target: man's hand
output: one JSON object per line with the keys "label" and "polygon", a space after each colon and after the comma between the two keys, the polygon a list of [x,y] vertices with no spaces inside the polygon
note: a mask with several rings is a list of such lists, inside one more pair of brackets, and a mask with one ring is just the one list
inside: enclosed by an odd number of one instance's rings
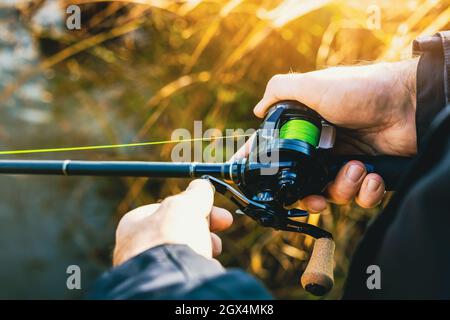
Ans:
{"label": "man's hand", "polygon": [[208,181],[199,179],[192,181],[186,190],[180,194],[166,198],[159,204],[152,204],[138,208],[128,213],[121,219],[116,232],[116,244],[113,259],[113,264],[118,265],[150,248],[163,244],[185,244],[201,255],[210,258],[220,254],[222,247],[221,240],[213,231],[221,231],[229,227],[233,220],[231,213],[224,209],[213,206],[214,194],[214,188]]}
{"label": "man's hand", "polygon": [[[315,110],[325,119],[338,127],[335,150],[342,154],[383,154],[409,156],[417,152],[415,117],[416,96],[415,91],[417,59],[391,63],[383,63],[363,66],[347,67],[338,67],[301,74],[276,75],[269,82],[262,100],[258,103],[254,110],[256,116],[263,117],[271,105],[280,100],[296,100]],[[344,205],[354,199],[361,207],[374,207],[381,201],[385,190],[383,179],[375,173],[367,174],[364,165],[357,161],[351,161],[340,170],[335,180],[327,188],[329,201]],[[321,196],[309,196],[300,201],[300,207],[314,213],[326,209],[326,199]]]}

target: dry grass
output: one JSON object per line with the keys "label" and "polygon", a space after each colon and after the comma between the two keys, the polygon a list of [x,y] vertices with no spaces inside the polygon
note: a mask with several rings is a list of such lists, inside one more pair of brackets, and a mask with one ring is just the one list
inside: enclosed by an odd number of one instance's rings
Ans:
{"label": "dry grass", "polygon": [[[181,127],[191,128],[194,119],[203,119],[205,127],[226,128],[248,128],[256,125],[251,109],[263,92],[266,82],[273,74],[294,71],[303,72],[334,65],[359,63],[365,61],[396,60],[409,55],[411,40],[422,34],[431,34],[449,26],[449,1],[386,1],[277,0],[143,1],[79,1],[61,1],[62,8],[68,3],[79,3],[85,14],[82,31],[57,33],[29,24],[38,41],[51,40],[54,52],[43,56],[39,65],[26,69],[0,93],[0,102],[5,103],[24,82],[41,73],[51,70],[59,74],[51,84],[55,103],[67,108],[66,100],[85,106],[84,110],[102,133],[96,139],[106,142],[167,139],[173,129]],[[300,289],[298,279],[308,257],[311,241],[300,235],[276,232],[258,227],[250,219],[238,217],[234,228],[224,235],[224,253],[221,259],[225,264],[242,267],[260,278],[281,298],[311,298]],[[355,206],[332,207],[311,223],[319,223],[335,234],[337,247],[336,260],[336,286],[328,298],[339,298],[351,254],[367,223],[377,210],[363,210]],[[180,191],[186,183],[170,179],[156,186],[144,179],[123,179],[127,192],[121,199],[111,199],[118,202],[117,218],[132,207],[157,200],[169,194]],[[147,150],[91,155],[100,158],[169,160],[171,146]],[[381,29],[367,29],[367,7],[376,2],[381,11]],[[35,5],[19,7],[23,16],[31,18],[41,3],[34,1]],[[110,113],[121,119],[121,123],[111,122]],[[219,204],[230,207],[223,199],[216,199]],[[72,126],[62,120],[60,125]]]}

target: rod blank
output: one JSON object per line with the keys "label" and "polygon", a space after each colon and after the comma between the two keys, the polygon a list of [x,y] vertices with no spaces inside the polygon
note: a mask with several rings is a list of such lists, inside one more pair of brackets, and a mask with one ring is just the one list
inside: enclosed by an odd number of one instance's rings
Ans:
{"label": "rod blank", "polygon": [[53,175],[77,175],[100,176],[119,176],[142,177],[164,177],[168,178],[173,177],[199,177],[206,174],[218,177],[223,177],[229,170],[230,164],[224,163],[184,163],[162,162],[128,161],[86,161],[64,160],[0,160],[0,174],[30,174]]}

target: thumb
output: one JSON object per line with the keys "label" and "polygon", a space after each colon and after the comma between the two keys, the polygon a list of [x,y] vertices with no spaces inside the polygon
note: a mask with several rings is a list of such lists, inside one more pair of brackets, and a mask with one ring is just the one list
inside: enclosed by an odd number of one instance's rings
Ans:
{"label": "thumb", "polygon": [[178,207],[184,211],[207,218],[211,212],[213,206],[214,198],[214,194],[215,190],[212,184],[208,181],[204,179],[196,179],[191,182],[185,191],[173,198],[180,198],[176,202]]}

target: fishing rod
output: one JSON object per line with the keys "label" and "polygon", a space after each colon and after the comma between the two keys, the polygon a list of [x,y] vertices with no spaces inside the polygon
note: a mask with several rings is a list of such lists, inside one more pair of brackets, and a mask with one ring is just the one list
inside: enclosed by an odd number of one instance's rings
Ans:
{"label": "fishing rod", "polygon": [[309,292],[316,295],[322,295],[328,292],[334,284],[333,271],[333,259],[335,247],[331,233],[318,227],[295,219],[308,216],[308,212],[293,207],[297,200],[309,195],[323,193],[327,184],[335,178],[340,168],[350,160],[359,160],[363,162],[368,173],[375,172],[383,176],[387,190],[394,190],[410,162],[409,158],[389,156],[334,156],[330,154],[333,148],[335,135],[335,128],[323,119],[315,111],[296,101],[279,101],[272,106],[257,132],[248,155],[244,159],[223,163],[191,163],[128,161],[31,160],[0,160],[0,174],[30,174],[80,176],[121,176],[159,178],[204,178],[211,182],[217,192],[225,196],[235,204],[240,212],[249,216],[265,227],[271,227],[275,229],[306,234],[316,238],[310,260],[301,278],[301,284]]}

